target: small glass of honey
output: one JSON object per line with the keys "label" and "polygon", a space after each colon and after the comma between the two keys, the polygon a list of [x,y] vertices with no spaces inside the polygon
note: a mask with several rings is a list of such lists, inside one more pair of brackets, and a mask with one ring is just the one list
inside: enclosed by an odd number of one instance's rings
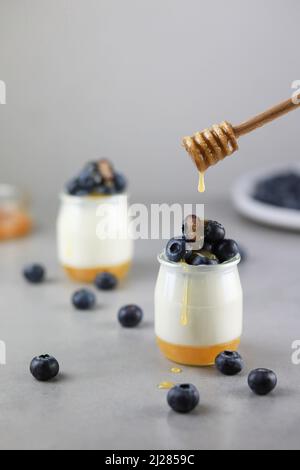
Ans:
{"label": "small glass of honey", "polygon": [[32,219],[29,210],[29,203],[28,198],[24,192],[15,186],[7,184],[0,184],[0,242],[25,236],[32,230]]}

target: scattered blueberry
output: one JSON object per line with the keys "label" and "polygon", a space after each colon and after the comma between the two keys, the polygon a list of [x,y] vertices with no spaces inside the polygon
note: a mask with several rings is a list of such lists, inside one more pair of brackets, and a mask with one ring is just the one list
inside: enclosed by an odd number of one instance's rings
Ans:
{"label": "scattered blueberry", "polygon": [[239,252],[239,248],[237,244],[234,240],[227,239],[216,243],[213,248],[213,253],[216,255],[220,262],[224,262],[229,260],[235,257]]}
{"label": "scattered blueberry", "polygon": [[128,305],[121,308],[118,313],[118,317],[120,324],[124,327],[129,328],[136,327],[141,321],[143,317],[143,312],[141,308],[136,305]]}
{"label": "scattered blueberry", "polygon": [[250,388],[255,394],[263,396],[268,394],[274,390],[277,384],[277,377],[275,373],[268,369],[260,368],[252,371],[249,375],[248,379],[248,383]]}
{"label": "scattered blueberry", "polygon": [[118,280],[116,276],[111,273],[107,272],[103,272],[103,273],[98,274],[95,280],[95,285],[98,289],[103,290],[112,290],[116,288],[118,283]]}
{"label": "scattered blueberry", "polygon": [[38,284],[43,282],[45,278],[45,268],[42,266],[38,264],[33,264],[25,267],[23,271],[23,274],[26,280],[31,283]]}
{"label": "scattered blueberry", "polygon": [[229,376],[233,376],[239,373],[243,370],[244,364],[242,358],[238,352],[230,351],[225,351],[218,355],[215,361],[216,366],[219,371],[223,374]]}
{"label": "scattered blueberry", "polygon": [[72,298],[72,302],[75,308],[79,310],[90,310],[95,306],[96,302],[96,298],[93,292],[85,289],[83,289],[74,293]]}
{"label": "scattered blueberry", "polygon": [[180,384],[182,385],[177,385],[172,388],[168,393],[167,397],[167,401],[170,407],[175,411],[179,413],[188,413],[192,411],[198,404],[200,400],[200,396],[198,390],[194,385],[190,384]]}
{"label": "scattered blueberry", "polygon": [[119,173],[115,173],[114,180],[115,187],[117,192],[120,192],[118,193],[125,191],[127,185],[127,181],[125,177],[121,174]]}
{"label": "scattered blueberry", "polygon": [[58,375],[59,371],[59,364],[57,360],[53,357],[48,355],[42,355],[37,357],[36,357],[31,361],[30,368],[31,373],[36,380],[41,381],[48,381],[54,378]]}
{"label": "scattered blueberry", "polygon": [[175,262],[179,262],[183,257],[185,253],[185,240],[182,238],[172,238],[168,243],[166,247],[166,257],[171,261]]}
{"label": "scattered blueberry", "polygon": [[222,224],[216,221],[214,221],[208,220],[210,221],[206,221],[205,226],[204,232],[205,240],[211,243],[219,242],[225,238],[225,229]]}

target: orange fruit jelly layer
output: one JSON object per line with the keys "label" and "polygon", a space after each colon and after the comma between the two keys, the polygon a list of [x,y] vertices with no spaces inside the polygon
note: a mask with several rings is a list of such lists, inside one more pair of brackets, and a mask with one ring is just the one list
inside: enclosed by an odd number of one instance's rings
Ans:
{"label": "orange fruit jelly layer", "polygon": [[20,210],[2,211],[0,209],[0,241],[12,239],[24,236],[30,232],[32,228],[32,221],[29,215],[24,212]]}
{"label": "orange fruit jelly layer", "polygon": [[226,350],[232,351],[236,351],[238,349],[240,342],[240,337],[234,340],[227,343],[209,346],[199,347],[178,345],[166,342],[161,339],[157,336],[157,342],[160,349],[165,356],[172,361],[180,364],[196,366],[209,366],[214,364],[217,356],[222,352]]}
{"label": "orange fruit jelly layer", "polygon": [[64,265],[64,269],[70,279],[80,282],[92,283],[95,279],[98,274],[102,272],[108,272],[115,275],[119,280],[123,280],[128,273],[131,265],[131,261],[118,265],[112,266],[100,266],[96,268],[85,268],[85,269],[69,267]]}

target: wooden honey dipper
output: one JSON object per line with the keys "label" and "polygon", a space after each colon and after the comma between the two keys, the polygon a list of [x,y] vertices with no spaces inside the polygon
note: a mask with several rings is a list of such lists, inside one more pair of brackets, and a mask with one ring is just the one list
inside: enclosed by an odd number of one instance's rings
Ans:
{"label": "wooden honey dipper", "polygon": [[[233,127],[229,122],[225,121],[219,125],[215,125],[201,132],[196,132],[192,137],[184,137],[182,141],[183,145],[192,158],[198,170],[202,176],[202,188],[204,188],[203,176],[205,172],[210,166],[214,165],[226,157],[231,155],[238,150],[238,146],[237,139],[241,136],[245,135],[266,124],[296,109],[300,106],[300,93],[296,98],[292,98],[277,105],[268,110],[241,124]],[[199,187],[201,191],[201,183]]]}

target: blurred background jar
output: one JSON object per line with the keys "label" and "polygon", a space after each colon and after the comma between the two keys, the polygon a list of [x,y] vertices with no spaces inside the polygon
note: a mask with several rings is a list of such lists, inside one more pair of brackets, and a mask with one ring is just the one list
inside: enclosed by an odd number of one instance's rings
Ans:
{"label": "blurred background jar", "polygon": [[25,236],[31,232],[32,228],[32,219],[29,210],[29,199],[25,192],[15,186],[7,184],[0,184],[0,242]]}
{"label": "blurred background jar", "polygon": [[[133,254],[133,242],[128,232],[128,202],[127,193],[107,196],[72,196],[65,194],[61,194],[61,203],[57,223],[57,232],[58,254],[59,261],[69,278],[75,281],[93,283],[98,273],[108,272],[114,275],[120,280],[124,279],[130,270]],[[103,224],[103,228],[109,228],[111,233],[105,233],[101,234],[99,229]]]}

